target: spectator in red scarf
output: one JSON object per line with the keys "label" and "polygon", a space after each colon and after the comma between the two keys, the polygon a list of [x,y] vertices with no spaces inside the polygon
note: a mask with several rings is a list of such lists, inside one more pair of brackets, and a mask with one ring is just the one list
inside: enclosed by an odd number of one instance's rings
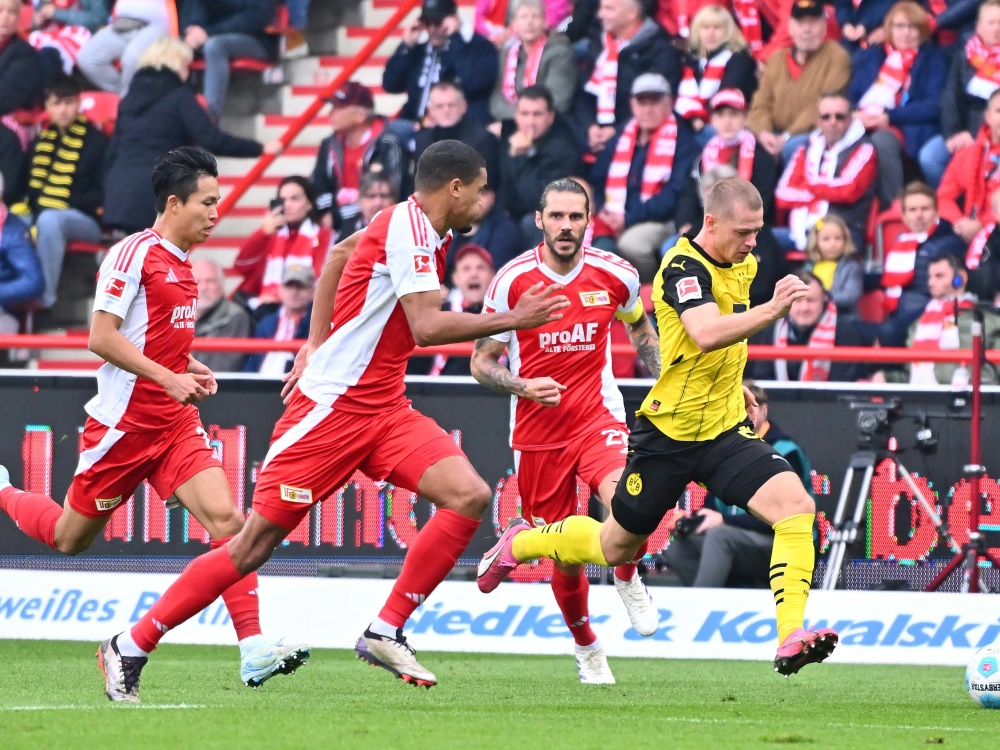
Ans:
{"label": "spectator in red scarf", "polygon": [[499,53],[500,75],[490,100],[490,114],[497,121],[512,123],[518,95],[526,87],[537,84],[544,86],[552,92],[556,110],[564,114],[570,109],[577,86],[577,68],[569,42],[564,35],[550,31],[545,19],[545,5],[539,0],[518,0],[511,25],[513,34],[502,46]]}
{"label": "spectator in red scarf", "polygon": [[[738,90],[748,102],[757,88],[757,74],[756,63],[748,50],[747,43],[729,12],[720,5],[706,5],[693,18],[689,43],[690,52],[686,57],[674,107],[675,111],[687,121],[695,131],[701,133],[709,118],[709,101],[722,89]],[[707,131],[704,137],[699,138],[700,143],[706,142],[712,131]]]}
{"label": "spectator in red scarf", "polygon": [[[826,348],[838,346],[858,346],[861,342],[852,324],[837,313],[837,308],[824,289],[821,281],[811,273],[803,271],[796,275],[809,285],[808,295],[793,303],[788,315],[752,338],[749,343],[771,345],[779,347],[803,347]],[[867,368],[857,363],[814,359],[810,360],[753,360],[748,363],[747,374],[755,380],[767,380],[813,382],[853,382],[867,374]]]}
{"label": "spectator in red scarf", "polygon": [[255,320],[277,309],[282,279],[286,268],[293,266],[305,266],[312,269],[315,276],[320,274],[332,243],[332,231],[316,223],[315,197],[311,184],[303,176],[289,176],[279,184],[276,198],[263,218],[261,227],[244,242],[234,264],[234,270],[244,277],[233,297],[255,311]]}
{"label": "spectator in red scarf", "polygon": [[962,47],[955,50],[944,89],[940,97],[941,120],[941,135],[930,139],[919,152],[920,165],[927,180],[933,187],[938,185],[951,158],[962,148],[972,143],[980,127],[987,101],[993,92],[1000,88],[1000,0],[984,0],[979,9],[975,32]]}
{"label": "spectator in red scarf", "polygon": [[888,315],[879,328],[878,339],[883,346],[904,346],[908,328],[920,315],[932,295],[929,286],[929,266],[932,260],[943,255],[951,255],[960,259],[965,255],[965,242],[953,232],[952,225],[938,215],[938,199],[933,189],[925,183],[918,182],[907,185],[902,198],[903,221],[907,228],[887,249],[884,261],[884,270],[881,283],[886,292],[885,309]]}
{"label": "spectator in red scarf", "polygon": [[595,163],[593,174],[595,193],[595,247],[616,252],[635,266],[644,282],[651,281],[659,265],[658,250],[672,232],[667,222],[674,222],[679,198],[698,153],[693,133],[684,121],[674,116],[671,89],[665,78],[654,72],[637,77],[632,88],[631,105],[633,117],[622,126]]}
{"label": "spectator in red scarf", "polygon": [[393,181],[395,192],[400,192],[403,169],[403,150],[399,138],[391,132],[386,119],[374,112],[374,99],[369,88],[350,80],[327,100],[331,105],[330,117],[333,133],[321,142],[312,176],[312,183],[317,193],[316,206],[320,212],[324,227],[339,229],[342,222],[353,218],[360,210],[357,203],[361,174],[370,171],[383,173]]}
{"label": "spectator in red scarf", "polygon": [[4,179],[7,187],[2,199],[11,204],[21,198],[24,154],[33,134],[32,129],[21,124],[14,114],[20,110],[33,109],[40,103],[43,91],[43,84],[40,58],[35,49],[18,35],[21,7],[21,0],[0,0],[0,174]]}
{"label": "spectator in red scarf", "polygon": [[[515,29],[517,12],[523,3],[519,2],[511,3],[507,0],[477,0],[475,14],[475,31],[488,39],[498,47],[503,46],[511,37],[510,31],[517,33]],[[543,3],[537,3],[541,9],[546,27],[552,29],[558,27],[573,11],[573,4],[568,0],[547,0]],[[513,17],[510,11],[513,4]],[[508,17],[511,21],[508,28]]]}
{"label": "spectator in red scarf", "polygon": [[[289,341],[308,338],[314,292],[315,276],[312,266],[288,265],[283,272],[278,292],[280,304],[276,309],[258,321],[255,331],[255,338],[279,341]],[[249,356],[244,372],[257,372],[279,378],[289,370],[294,359],[294,352],[271,352]]]}
{"label": "spectator in red scarf", "polygon": [[948,166],[938,188],[937,194],[941,216],[954,224],[954,231],[967,243],[971,242],[977,233],[986,225],[995,222],[991,205],[991,197],[1000,185],[1000,88],[990,95],[983,116],[983,122],[975,140],[957,151]]}

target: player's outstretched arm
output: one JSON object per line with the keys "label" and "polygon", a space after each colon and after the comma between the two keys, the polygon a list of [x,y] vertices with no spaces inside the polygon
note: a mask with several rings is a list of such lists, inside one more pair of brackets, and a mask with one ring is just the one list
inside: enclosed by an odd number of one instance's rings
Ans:
{"label": "player's outstretched arm", "polygon": [[559,311],[570,305],[566,296],[554,294],[563,288],[555,283],[547,286],[540,282],[529,289],[522,295],[512,310],[488,315],[447,311],[441,310],[441,296],[438,290],[407,294],[399,298],[405,313],[415,342],[419,346],[431,346],[475,340],[507,331],[534,328],[563,318]]}
{"label": "player's outstretched arm", "polygon": [[123,319],[111,313],[99,310],[94,312],[91,324],[88,348],[109,363],[121,369],[159,384],[173,400],[186,404],[197,403],[210,394],[209,385],[210,375],[187,373],[175,373],[148,358],[124,336],[119,332]]}
{"label": "player's outstretched arm", "polygon": [[494,391],[511,394],[530,399],[547,406],[557,406],[566,387],[547,377],[528,379],[518,377],[500,363],[500,358],[506,348],[506,343],[490,338],[484,338],[477,340],[471,361],[471,372],[478,382]]}
{"label": "player's outstretched arm", "polygon": [[661,362],[658,335],[649,318],[643,310],[640,318],[632,324],[626,323],[630,341],[641,359],[653,377],[658,378],[661,371]]}
{"label": "player's outstretched arm", "polygon": [[808,294],[808,285],[794,275],[788,275],[777,282],[772,300],[742,313],[722,315],[716,303],[703,304],[686,310],[680,316],[681,321],[690,337],[703,352],[715,351],[742,341],[759,332],[787,314],[793,302]]}
{"label": "player's outstretched arm", "polygon": [[332,247],[317,282],[315,291],[310,323],[309,338],[296,355],[292,369],[283,377],[284,385],[281,392],[281,396],[287,404],[288,398],[304,371],[313,352],[320,347],[329,334],[337,289],[347,263],[363,232],[361,229]]}

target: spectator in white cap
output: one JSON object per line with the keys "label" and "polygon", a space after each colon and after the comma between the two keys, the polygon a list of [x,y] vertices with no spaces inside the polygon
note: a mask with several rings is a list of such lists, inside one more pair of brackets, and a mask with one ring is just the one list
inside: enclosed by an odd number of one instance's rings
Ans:
{"label": "spectator in white cap", "polygon": [[674,115],[672,90],[666,79],[658,73],[647,73],[637,77],[633,83],[630,104],[633,118],[623,125],[598,157],[593,170],[595,193],[595,246],[618,253],[637,268],[643,281],[651,281],[657,269],[659,247],[670,234],[679,197],[699,151],[691,127]]}

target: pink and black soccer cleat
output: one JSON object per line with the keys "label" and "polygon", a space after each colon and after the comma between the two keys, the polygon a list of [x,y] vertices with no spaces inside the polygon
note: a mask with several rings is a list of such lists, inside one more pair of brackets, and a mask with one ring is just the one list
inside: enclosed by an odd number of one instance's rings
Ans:
{"label": "pink and black soccer cleat", "polygon": [[479,565],[477,581],[480,592],[489,593],[495,590],[499,585],[520,563],[514,556],[512,550],[514,536],[532,527],[524,519],[517,517],[510,521],[495,545],[485,553]]}
{"label": "pink and black soccer cleat", "polygon": [[779,647],[774,661],[774,670],[786,677],[797,672],[807,664],[822,662],[832,653],[839,641],[839,636],[835,630],[824,628],[814,631],[799,628],[792,632],[782,643]]}

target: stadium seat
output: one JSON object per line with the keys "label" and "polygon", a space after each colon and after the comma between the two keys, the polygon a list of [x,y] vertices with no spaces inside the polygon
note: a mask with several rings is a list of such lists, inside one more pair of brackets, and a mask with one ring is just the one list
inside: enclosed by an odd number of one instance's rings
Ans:
{"label": "stadium seat", "polygon": [[[261,73],[273,67],[274,63],[267,61],[262,61],[251,58],[235,58],[230,61],[230,70],[235,73]],[[190,69],[196,71],[204,71],[205,67],[205,63],[203,59],[198,59],[191,62]]]}
{"label": "stadium seat", "polygon": [[899,236],[907,229],[902,220],[901,200],[897,199],[884,211],[875,218],[872,263],[877,265],[880,270],[884,260],[887,247],[894,243]]}
{"label": "stadium seat", "polygon": [[885,292],[881,289],[874,289],[863,294],[858,303],[857,310],[862,320],[872,323],[882,323],[885,318],[885,311],[884,306]]}
{"label": "stadium seat", "polygon": [[117,118],[120,97],[115,93],[100,91],[83,91],[81,95],[81,112],[97,127],[103,130],[109,137],[113,134]]}
{"label": "stadium seat", "polygon": [[653,285],[650,283],[645,283],[640,286],[640,297],[643,303],[643,307],[647,314],[653,314],[654,310],[653,300],[652,302]]}

